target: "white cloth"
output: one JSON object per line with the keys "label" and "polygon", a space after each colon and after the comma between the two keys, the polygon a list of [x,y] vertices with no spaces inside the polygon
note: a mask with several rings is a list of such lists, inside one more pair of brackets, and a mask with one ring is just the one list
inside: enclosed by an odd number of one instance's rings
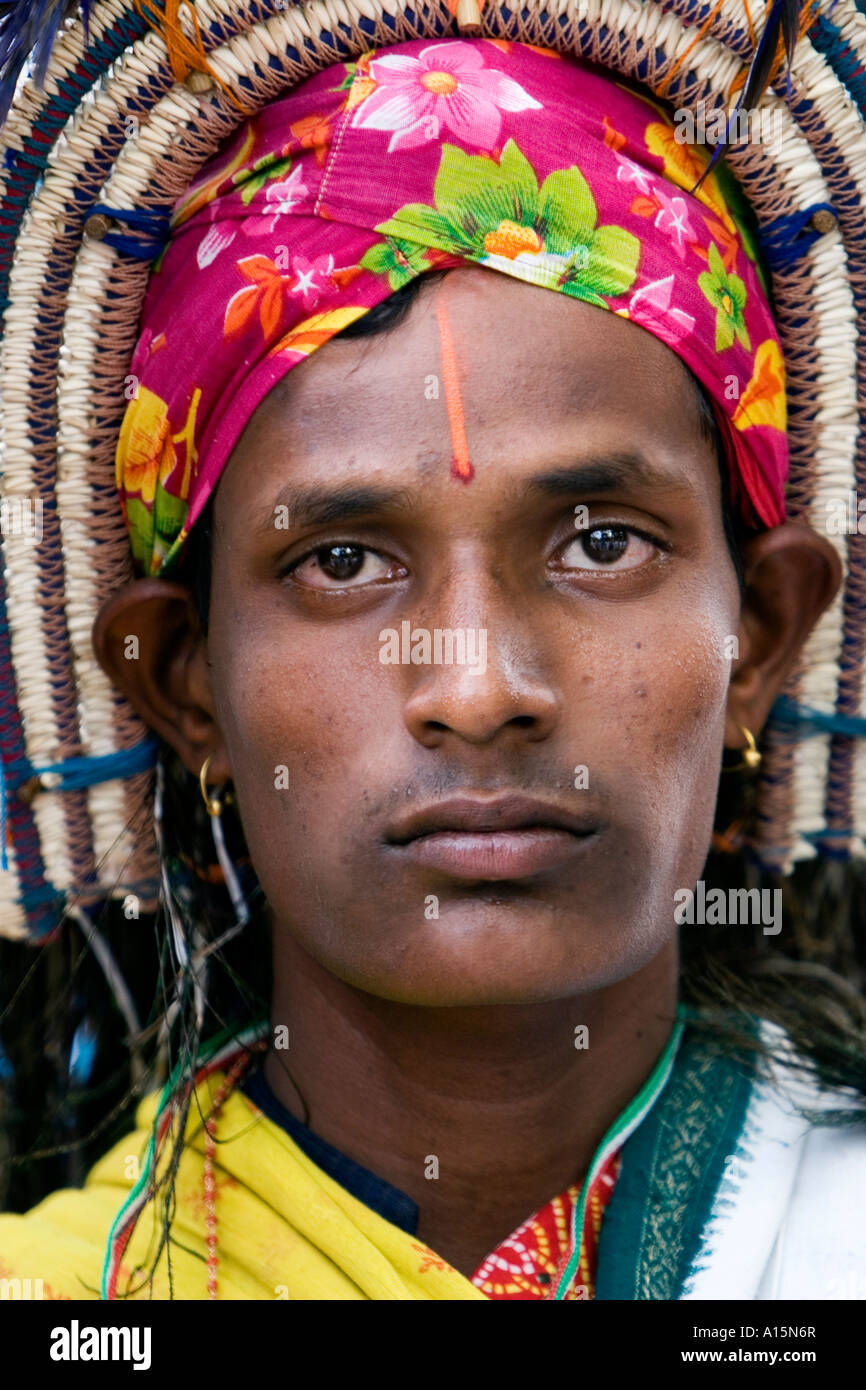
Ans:
{"label": "white cloth", "polygon": [[[814,1110],[846,1107],[846,1099],[822,1093],[812,1081],[793,1081],[783,1065],[774,1065],[770,1077],[755,1084],[737,1151],[730,1159],[703,1233],[701,1246],[680,1298],[687,1300],[866,1300],[866,1120],[853,1126],[811,1126],[796,1109],[798,1105]],[[778,1043],[780,1030],[764,1024],[766,1038]]]}

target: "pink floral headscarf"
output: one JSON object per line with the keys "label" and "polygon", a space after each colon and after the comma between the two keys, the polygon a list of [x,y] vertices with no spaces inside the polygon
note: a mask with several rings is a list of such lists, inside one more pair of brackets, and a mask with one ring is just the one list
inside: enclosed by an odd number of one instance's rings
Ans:
{"label": "pink floral headscarf", "polygon": [[752,525],[781,523],[788,463],[783,361],[760,270],[732,180],[724,191],[715,173],[691,196],[707,157],[678,141],[665,110],[606,74],[546,49],[488,38],[405,42],[323,70],[244,125],[174,208],[169,243],[151,278],[131,372],[139,384],[123,423],[117,454],[117,478],[136,562],[147,573],[165,572],[175,562],[251,415],[276,382],[335,334],[413,278],[430,270],[479,264],[577,298],[631,320],[667,344],[707,387],[726,439],[735,504]]}

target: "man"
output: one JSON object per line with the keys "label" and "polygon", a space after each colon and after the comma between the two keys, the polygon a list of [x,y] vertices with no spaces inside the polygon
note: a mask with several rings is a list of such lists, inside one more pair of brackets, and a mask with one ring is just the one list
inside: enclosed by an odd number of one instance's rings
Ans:
{"label": "man", "polygon": [[[183,1252],[198,1249],[211,1297],[263,1297],[269,1281],[295,1297],[414,1297],[438,1258],[442,1297],[477,1297],[513,1234],[557,1199],[573,1227],[552,1254],[536,1241],[523,1295],[631,1297],[699,1297],[705,1261],[731,1297],[787,1297],[804,1248],[778,1242],[786,1220],[796,1230],[820,1183],[862,1155],[863,1126],[826,1142],[792,1107],[818,1094],[762,1079],[735,1047],[714,1047],[679,1011],[677,897],[697,883],[709,848],[723,749],[751,749],[812,627],[839,587],[840,565],[830,542],[798,523],[751,529],[740,564],[718,452],[691,372],[667,340],[585,298],[468,265],[427,277],[405,317],[370,341],[337,335],[261,396],[210,491],[211,541],[205,610],[172,574],[138,578],[99,613],[95,649],[109,676],[201,785],[215,823],[229,782],[273,933],[271,1044],[262,1073],[241,1098],[236,1051],[212,1061],[213,1133],[196,1127],[180,1162],[178,1218],[166,1236],[187,1297],[204,1296],[203,1274]],[[112,1229],[108,1296],[134,1286],[156,1246],[142,1244],[147,1183],[137,1185]],[[732,1287],[717,1198],[731,1180],[744,1186],[736,1216],[739,1283]],[[810,1297],[826,1297],[826,1260],[838,1258],[845,1227],[825,1208]],[[91,1197],[106,1217],[126,1143],[97,1167]],[[82,1225],[86,1193],[52,1197],[58,1226]],[[244,1225],[262,1199],[280,1209],[279,1227]],[[784,1054],[784,1038],[753,1020],[761,1048]],[[766,1217],[742,1233],[758,1183]],[[20,1250],[28,1235],[9,1219],[0,1232]],[[341,1282],[329,1283],[318,1258],[337,1264]],[[86,1266],[108,1227],[87,1236]],[[292,1268],[289,1234],[310,1270]],[[676,1148],[694,1146],[678,1178]],[[289,1154],[281,1189],[276,1154]],[[652,1139],[652,1162],[633,1159]],[[607,1213],[593,1228],[592,1200]]]}

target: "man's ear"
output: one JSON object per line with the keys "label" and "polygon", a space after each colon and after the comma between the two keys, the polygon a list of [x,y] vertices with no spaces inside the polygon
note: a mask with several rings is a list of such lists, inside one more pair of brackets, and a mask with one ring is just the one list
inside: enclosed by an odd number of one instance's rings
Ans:
{"label": "man's ear", "polygon": [[98,614],[93,631],[93,646],[100,665],[145,721],[165,741],[174,748],[187,768],[196,775],[208,754],[213,758],[208,780],[218,782],[230,780],[231,771],[216,718],[207,657],[207,645],[190,590],[183,585],[154,578],[134,580],[107,600]]}
{"label": "man's ear", "polygon": [[801,523],[789,522],[756,535],[746,546],[745,585],[739,633],[739,655],[730,682],[725,740],[726,747],[741,748],[744,741],[739,726],[744,726],[757,735],[766,721],[772,705],[797,662],[800,651],[817,620],[836,595],[842,579],[842,564],[830,541]]}

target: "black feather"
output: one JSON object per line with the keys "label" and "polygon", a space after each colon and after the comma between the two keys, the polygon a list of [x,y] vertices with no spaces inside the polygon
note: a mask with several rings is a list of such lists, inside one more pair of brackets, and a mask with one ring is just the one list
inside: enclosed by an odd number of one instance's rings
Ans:
{"label": "black feather", "polygon": [[799,19],[802,0],[773,0],[761,38],[749,69],[739,105],[750,109],[756,106],[768,85],[780,34],[784,34],[787,62],[790,67],[799,32]]}
{"label": "black feather", "polygon": [[802,0],[773,0],[765,25],[751,62],[739,101],[726,126],[725,139],[717,145],[707,166],[692,190],[693,194],[699,189],[723,153],[728,142],[727,136],[736,111],[742,109],[752,110],[756,107],[768,86],[780,35],[784,37],[789,79],[794,50],[799,36],[799,23]]}
{"label": "black feather", "polygon": [[800,5],[794,1],[789,0],[783,7],[782,20],[782,28],[784,37],[787,61],[787,65],[789,69],[793,61],[794,50],[799,37],[799,15]]}

